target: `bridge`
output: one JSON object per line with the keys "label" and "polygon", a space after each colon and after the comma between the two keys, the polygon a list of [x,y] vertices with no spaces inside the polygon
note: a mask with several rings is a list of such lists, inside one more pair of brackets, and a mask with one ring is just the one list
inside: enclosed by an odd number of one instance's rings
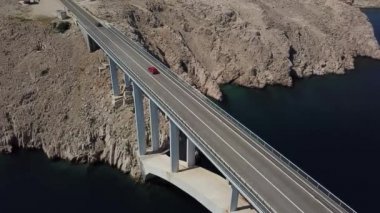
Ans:
{"label": "bridge", "polygon": [[[156,59],[137,43],[128,38],[115,28],[106,23],[99,20],[71,0],[61,0],[68,11],[76,17],[76,21],[84,36],[90,52],[101,48],[108,57],[109,63],[113,96],[120,96],[119,83],[117,79],[117,73],[120,69],[124,75],[126,86],[132,86],[135,111],[138,150],[141,166],[145,175],[156,175],[170,182],[191,195],[212,212],[243,212],[247,211],[292,213],[303,212],[355,212],[355,211],[260,138],[233,118],[202,94],[182,80],[168,68]],[[160,145],[158,124],[160,112],[169,118],[170,156],[157,153]],[[196,166],[195,157],[196,148],[203,153],[224,177],[218,175]],[[143,100],[144,96],[149,100],[151,152],[147,152]],[[186,161],[179,160],[179,135],[181,131],[186,137]],[[149,66],[155,66],[160,70],[160,75],[153,75],[147,72]]]}

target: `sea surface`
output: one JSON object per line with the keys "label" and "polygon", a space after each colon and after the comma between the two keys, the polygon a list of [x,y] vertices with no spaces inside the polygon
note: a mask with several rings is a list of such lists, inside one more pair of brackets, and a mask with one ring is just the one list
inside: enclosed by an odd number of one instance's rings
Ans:
{"label": "sea surface", "polygon": [[[359,212],[379,212],[378,203],[380,187],[380,61],[362,58],[357,60],[356,70],[344,75],[332,75],[297,81],[294,88],[268,87],[263,90],[249,89],[230,85],[223,88],[226,98],[221,106],[252,130],[302,168]],[[129,177],[106,165],[76,165],[63,161],[50,161],[39,151],[20,151],[12,155],[0,155],[0,213],[37,212],[81,212],[103,213],[108,212],[207,212],[199,203],[173,186],[157,179],[144,184],[136,184]],[[380,41],[380,9],[366,9],[365,11],[376,30],[376,36]]]}
{"label": "sea surface", "polygon": [[157,179],[143,184],[137,184],[128,176],[111,167],[104,165],[77,165],[69,163],[65,161],[50,161],[41,151],[19,151],[11,155],[0,155],[0,213],[23,213],[27,212],[50,213],[88,213],[145,212],[181,212],[185,213],[200,212],[208,212],[204,207],[186,194],[170,184],[162,182]]}
{"label": "sea surface", "polygon": [[[365,58],[356,59],[356,69],[344,75],[332,75],[320,77],[314,77],[297,81],[292,89],[278,86],[268,87],[262,90],[245,88],[231,85],[223,86],[223,92],[226,96],[222,106],[228,112],[299,166],[344,201],[359,212],[380,212],[378,203],[380,188],[380,61]],[[376,36],[380,42],[380,9],[366,9],[364,10],[374,27]]]}

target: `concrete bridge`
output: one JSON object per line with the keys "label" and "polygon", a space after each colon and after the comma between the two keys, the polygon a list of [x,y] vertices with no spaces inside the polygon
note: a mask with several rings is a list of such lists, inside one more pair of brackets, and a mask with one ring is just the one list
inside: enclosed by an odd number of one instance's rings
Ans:
{"label": "concrete bridge", "polygon": [[[355,211],[265,142],[221,109],[206,97],[179,78],[164,65],[157,60],[139,45],[126,37],[113,27],[96,19],[83,9],[70,0],[61,0],[65,6],[75,17],[91,52],[101,48],[108,56],[114,98],[121,96],[117,76],[118,69],[123,72],[127,86],[132,86],[135,110],[135,117],[137,133],[138,151],[145,176],[154,175],[166,180],[192,196],[212,212],[283,212],[287,213],[308,212],[355,212]],[[159,137],[158,118],[161,111],[169,118],[170,142],[170,157],[165,155],[156,153],[159,148]],[[151,133],[152,154],[147,154],[143,101],[144,96],[149,99],[149,104]],[[201,151],[220,172],[224,178],[196,165],[195,158],[195,149]],[[179,161],[179,135],[181,131],[186,137],[186,161]],[[160,75],[153,75],[147,72],[149,66],[155,66],[160,70]]]}

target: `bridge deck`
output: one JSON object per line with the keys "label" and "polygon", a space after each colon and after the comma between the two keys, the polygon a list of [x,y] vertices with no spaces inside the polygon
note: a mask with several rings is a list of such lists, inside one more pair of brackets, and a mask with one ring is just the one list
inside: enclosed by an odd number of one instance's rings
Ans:
{"label": "bridge deck", "polygon": [[[139,51],[130,43],[106,26],[99,27],[95,25],[96,20],[70,0],[62,0],[65,5],[72,11],[89,34],[108,55],[112,56],[113,60],[138,83],[146,94],[157,101],[160,108],[179,124],[180,128],[186,133],[195,135],[199,141],[195,141],[197,146],[203,146],[208,148],[205,155],[209,157],[214,164],[220,167],[227,168],[232,177],[226,176],[236,184],[236,180],[243,183],[249,193],[243,195],[249,199],[258,194],[261,200],[274,212],[294,213],[301,212],[346,212],[340,206],[300,176],[288,168],[281,161],[266,150],[253,138],[240,129],[238,125],[216,110],[206,102],[201,100],[195,92],[188,89],[182,85],[187,83],[174,80],[164,72],[166,68],[152,60],[146,53]],[[147,68],[153,65],[160,68],[161,75],[152,75],[147,72]],[[209,156],[215,156],[224,162],[218,162]]]}

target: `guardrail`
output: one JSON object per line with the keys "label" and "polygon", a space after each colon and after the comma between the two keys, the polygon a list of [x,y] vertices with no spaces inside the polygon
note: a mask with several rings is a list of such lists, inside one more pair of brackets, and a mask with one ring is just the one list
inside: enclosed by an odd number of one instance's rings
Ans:
{"label": "guardrail", "polygon": [[[174,111],[159,99],[155,92],[145,85],[142,80],[125,66],[112,52],[102,40],[95,35],[97,34],[91,35],[89,29],[86,29],[86,27],[83,23],[82,26],[90,34],[91,38],[95,40],[102,49],[106,52],[108,56],[112,58],[119,67],[130,76],[137,85],[143,90],[145,94],[149,95],[156,103],[164,111],[166,111],[166,113],[180,128],[186,132],[191,135],[195,142],[197,142],[199,146],[204,147],[205,152],[212,155],[211,157],[221,165],[224,169],[218,166],[224,174],[228,174],[229,178],[235,179],[234,183],[239,186],[237,187],[246,193],[246,195],[252,195],[249,197],[254,198],[254,203],[262,210],[266,212],[271,212],[272,210],[269,204],[262,200],[258,194],[243,181],[241,177],[239,177],[237,173],[233,172],[233,169],[218,156],[195,132],[184,122],[180,119],[178,117]],[[81,21],[78,19],[79,23]],[[128,70],[129,72],[125,71]]]}
{"label": "guardrail", "polygon": [[[301,176],[319,190],[345,210],[349,212],[355,212],[354,210],[342,201],[305,172],[297,166],[275,149],[225,111],[197,90],[188,84],[183,82],[177,75],[172,72],[160,61],[154,57],[138,43],[132,41],[135,47],[139,48],[147,56],[162,67],[166,75],[180,84],[178,85],[184,86],[198,98],[207,103],[214,109],[214,111],[222,115],[226,116],[226,118],[235,123],[240,129],[242,131],[249,135],[257,142],[263,146],[267,150],[279,159],[283,165],[287,166],[288,168]],[[154,97],[153,100],[160,103],[158,105],[165,109],[172,119],[179,127],[186,128],[185,132],[189,132],[194,137],[198,139],[193,142],[199,142],[198,144],[205,148],[210,154],[212,152],[213,158],[223,165],[227,169],[222,169],[236,179],[235,184],[238,184],[249,191],[247,192],[252,195],[258,203],[260,207],[269,211],[272,209],[269,204],[262,200],[259,195],[242,180],[237,174],[232,171],[234,170],[227,165],[200,137],[187,126],[187,124],[177,117],[176,113],[163,103],[152,90],[145,86],[141,79],[137,76],[119,61],[116,56],[111,57],[124,71],[129,70],[129,75],[133,75],[132,79],[134,79],[146,94],[149,94]],[[99,46],[103,46],[103,48],[109,55],[113,55],[112,51],[98,38],[97,41]],[[111,27],[114,32],[120,33],[116,28]],[[93,35],[94,38],[97,35]]]}
{"label": "guardrail", "polygon": [[[164,74],[173,79],[177,82],[182,86],[186,87],[189,91],[193,92],[197,97],[206,102],[217,112],[227,117],[231,121],[235,123],[240,129],[248,135],[252,137],[255,141],[262,145],[265,149],[271,153],[280,160],[282,164],[288,167],[292,171],[301,176],[328,197],[336,203],[346,211],[352,213],[356,213],[356,211],[349,206],[340,199],[321,184],[305,172],[282,154],[249,129],[228,113],[217,105],[217,104],[202,94],[202,93],[191,86],[178,77],[175,73],[171,72],[161,61],[151,55],[141,44],[134,41],[128,38],[125,38],[125,41],[133,45],[143,52],[147,56],[157,64],[159,64],[161,68],[161,72],[164,71]],[[110,27],[114,33],[121,35],[125,37],[125,35],[121,34],[119,30],[112,26]]]}
{"label": "guardrail", "polygon": [[[273,208],[269,204],[262,200],[258,194],[245,183],[243,182],[241,177],[235,177],[239,175],[234,172],[232,168],[226,163],[214,152],[212,148],[207,145],[188,125],[179,118],[173,110],[160,100],[153,90],[146,86],[144,84],[141,79],[140,79],[129,70],[129,68],[124,66],[122,62],[115,57],[110,50],[107,50],[106,46],[101,48],[111,57],[120,68],[129,75],[132,79],[144,92],[147,95],[165,112],[176,124],[182,131],[188,133],[185,135],[192,135],[192,140],[200,146],[204,147],[205,153],[211,154],[215,161],[217,161],[227,169],[222,169],[218,166],[221,171],[225,174],[229,174],[228,177],[235,179],[234,183],[240,185],[239,190],[244,188],[249,189],[243,191],[248,191],[254,199],[255,204],[262,210],[268,212],[272,212]],[[103,46],[101,44],[98,46]],[[129,72],[124,71],[128,70]]]}

